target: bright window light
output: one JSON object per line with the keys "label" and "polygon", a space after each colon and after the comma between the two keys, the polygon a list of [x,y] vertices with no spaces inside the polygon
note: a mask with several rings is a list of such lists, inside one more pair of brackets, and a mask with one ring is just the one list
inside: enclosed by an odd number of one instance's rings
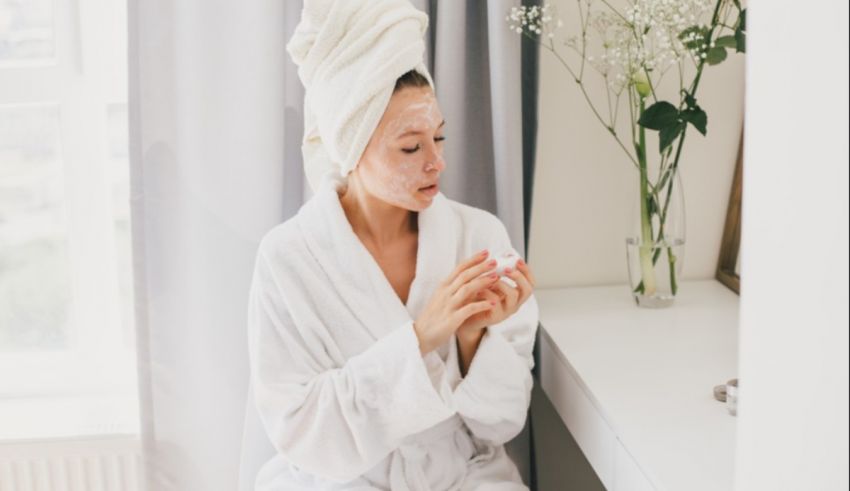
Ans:
{"label": "bright window light", "polygon": [[138,416],[130,224],[127,102],[126,7],[124,2],[33,0],[0,0],[0,442],[78,436],[138,433]]}

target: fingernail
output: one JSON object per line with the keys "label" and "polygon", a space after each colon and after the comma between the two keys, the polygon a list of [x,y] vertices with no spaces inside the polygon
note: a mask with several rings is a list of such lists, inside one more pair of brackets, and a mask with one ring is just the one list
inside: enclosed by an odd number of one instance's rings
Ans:
{"label": "fingernail", "polygon": [[497,273],[491,273],[489,276],[489,278],[494,279],[499,277],[499,274]]}
{"label": "fingernail", "polygon": [[478,255],[484,257],[482,256],[486,256],[488,253],[488,249],[487,251],[486,249],[479,252]]}
{"label": "fingernail", "polygon": [[496,301],[492,301],[491,299],[490,304],[492,305],[496,305]]}
{"label": "fingernail", "polygon": [[517,264],[524,265],[526,264],[524,260],[523,259],[519,259]]}
{"label": "fingernail", "polygon": [[507,268],[505,268],[505,273],[507,274],[511,272],[513,270],[509,267]]}

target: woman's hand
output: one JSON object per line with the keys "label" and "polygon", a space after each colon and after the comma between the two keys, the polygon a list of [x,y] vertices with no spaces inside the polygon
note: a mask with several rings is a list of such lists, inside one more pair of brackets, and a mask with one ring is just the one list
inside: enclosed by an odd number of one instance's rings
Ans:
{"label": "woman's hand", "polygon": [[496,266],[496,260],[485,261],[488,251],[482,252],[460,263],[452,273],[444,280],[439,285],[426,306],[415,321],[413,326],[419,340],[420,350],[423,355],[443,344],[453,335],[460,325],[470,317],[487,311],[494,307],[498,302],[491,297],[484,299],[476,299],[478,293],[499,282],[499,276],[495,274],[481,275]]}
{"label": "woman's hand", "polygon": [[479,292],[478,296],[485,300],[498,302],[494,307],[471,316],[458,328],[456,335],[461,340],[476,340],[483,334],[482,330],[488,326],[498,323],[513,315],[532,293],[535,285],[535,280],[530,268],[521,258],[517,263],[517,270],[507,269],[505,275],[516,283],[516,287],[512,287],[500,280],[496,282],[488,288]]}

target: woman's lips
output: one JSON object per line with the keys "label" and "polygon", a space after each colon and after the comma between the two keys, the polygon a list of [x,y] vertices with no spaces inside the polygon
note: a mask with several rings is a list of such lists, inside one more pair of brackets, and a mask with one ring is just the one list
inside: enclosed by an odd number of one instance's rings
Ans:
{"label": "woman's lips", "polygon": [[420,188],[420,192],[432,197],[436,195],[438,191],[438,184],[433,184],[435,185],[427,186],[429,187]]}

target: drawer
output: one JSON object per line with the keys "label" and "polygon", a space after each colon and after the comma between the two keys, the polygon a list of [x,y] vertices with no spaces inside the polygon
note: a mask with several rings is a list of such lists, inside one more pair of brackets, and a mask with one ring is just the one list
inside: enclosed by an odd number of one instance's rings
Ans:
{"label": "drawer", "polygon": [[618,443],[616,436],[597,410],[575,377],[573,371],[552,349],[548,336],[544,334],[540,338],[540,376],[541,386],[606,489],[613,490],[614,478],[615,448]]}

